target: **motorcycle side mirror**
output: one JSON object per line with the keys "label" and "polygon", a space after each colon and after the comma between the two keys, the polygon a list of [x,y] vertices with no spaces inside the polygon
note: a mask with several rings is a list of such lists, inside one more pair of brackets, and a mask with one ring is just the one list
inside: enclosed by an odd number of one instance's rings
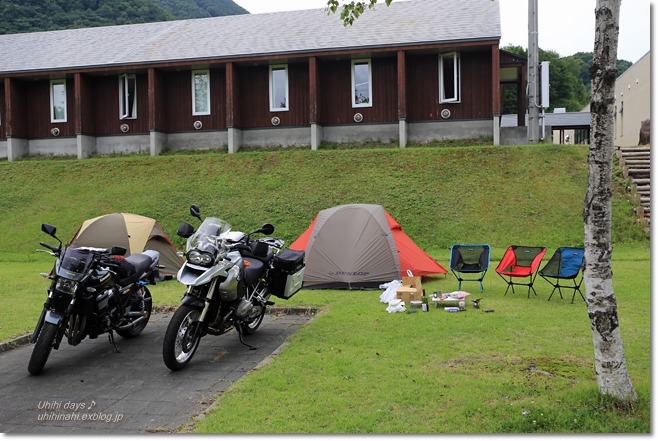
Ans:
{"label": "motorcycle side mirror", "polygon": [[123,256],[127,253],[127,249],[123,247],[119,246],[113,246],[111,249],[111,255],[116,255]]}
{"label": "motorcycle side mirror", "polygon": [[266,235],[272,235],[275,229],[274,226],[270,223],[265,223],[260,229],[256,231],[262,233]]}
{"label": "motorcycle side mirror", "polygon": [[195,204],[193,204],[190,208],[190,214],[195,217],[202,221],[201,214],[200,216],[200,211],[199,207]]}
{"label": "motorcycle side mirror", "polygon": [[43,232],[49,235],[55,239],[59,242],[59,248],[61,249],[62,245],[62,241],[56,236],[56,227],[52,225],[43,223],[41,228]]}
{"label": "motorcycle side mirror", "polygon": [[191,237],[194,233],[194,228],[190,225],[184,222],[180,225],[180,226],[177,232],[177,235],[183,238],[187,238]]}
{"label": "motorcycle side mirror", "polygon": [[56,227],[52,225],[43,223],[41,227],[42,232],[43,232],[55,238],[56,238]]}

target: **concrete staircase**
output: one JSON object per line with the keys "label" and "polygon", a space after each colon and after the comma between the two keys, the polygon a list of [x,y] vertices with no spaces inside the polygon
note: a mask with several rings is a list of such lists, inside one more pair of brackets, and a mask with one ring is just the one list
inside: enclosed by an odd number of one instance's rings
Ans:
{"label": "concrete staircase", "polygon": [[619,164],[622,169],[623,177],[630,180],[631,185],[627,188],[638,205],[635,209],[637,215],[638,221],[644,226],[647,236],[650,236],[650,216],[651,212],[650,201],[650,146],[641,146],[639,147],[618,148],[615,153],[619,159]]}

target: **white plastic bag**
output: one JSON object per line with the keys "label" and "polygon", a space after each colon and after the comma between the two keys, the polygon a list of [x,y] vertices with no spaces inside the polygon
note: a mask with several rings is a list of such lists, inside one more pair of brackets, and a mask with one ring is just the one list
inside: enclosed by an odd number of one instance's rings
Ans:
{"label": "white plastic bag", "polygon": [[389,302],[386,311],[390,313],[401,312],[402,312],[406,311],[405,304],[398,299],[396,299]]}
{"label": "white plastic bag", "polygon": [[393,280],[393,281],[383,284],[378,287],[385,290],[380,296],[380,302],[387,303],[397,298],[396,292],[398,287],[402,286],[402,280]]}

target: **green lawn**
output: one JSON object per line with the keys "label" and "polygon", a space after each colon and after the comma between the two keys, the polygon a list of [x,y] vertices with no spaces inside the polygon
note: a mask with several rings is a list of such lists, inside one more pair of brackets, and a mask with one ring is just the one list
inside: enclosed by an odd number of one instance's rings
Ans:
{"label": "green lawn", "polygon": [[[251,373],[223,395],[214,410],[194,427],[197,432],[248,433],[503,433],[507,432],[592,433],[650,432],[650,260],[647,248],[630,252],[620,252],[621,258],[613,263],[621,329],[631,379],[640,396],[640,403],[627,408],[598,396],[593,360],[592,338],[586,307],[578,295],[573,305],[570,295],[561,300],[557,293],[547,302],[552,287],[540,278],[536,283],[537,296],[527,297],[527,288],[503,296],[507,284],[492,270],[486,276],[482,295],[475,281],[461,286],[474,298],[482,297],[482,308],[495,310],[492,314],[468,307],[464,313],[449,313],[440,310],[411,314],[385,312],[386,305],[378,301],[382,291],[301,291],[285,304],[320,306],[319,316],[289,339],[290,343],[270,364]],[[457,290],[456,278],[450,276],[423,283],[428,292]],[[249,412],[234,412],[248,407]]]}
{"label": "green lawn", "polygon": [[[190,221],[188,205],[198,203],[204,214],[222,217],[243,231],[271,221],[277,228],[276,234],[289,243],[305,230],[320,209],[347,203],[381,203],[417,244],[447,268],[452,243],[489,243],[492,247],[492,266],[484,281],[485,291],[481,296],[474,281],[461,286],[493,313],[472,309],[454,314],[433,310],[428,313],[388,314],[379,299],[380,291],[303,290],[291,299],[276,304],[312,306],[321,311],[313,321],[295,333],[273,362],[251,373],[221,396],[212,412],[194,427],[197,432],[246,433],[583,433],[650,432],[650,243],[635,220],[621,181],[616,181],[613,206],[613,282],[619,309],[620,325],[630,376],[641,399],[632,406],[599,396],[593,364],[592,338],[586,308],[579,295],[572,306],[571,295],[546,301],[552,287],[539,278],[536,283],[537,295],[528,297],[525,287],[503,296],[507,284],[493,271],[508,245],[547,245],[547,260],[558,246],[583,246],[582,203],[587,182],[586,146],[551,146],[416,148],[262,152],[183,154],[159,157],[126,157],[83,160],[32,160],[0,163],[0,228],[7,233],[0,236],[0,342],[32,331],[46,296],[47,282],[37,274],[51,270],[54,258],[33,252],[47,236],[39,231],[41,222],[55,224],[63,241],[70,239],[84,219],[114,212],[130,212],[156,218],[180,250],[184,243],[174,234],[181,221]],[[177,305],[184,288],[176,281],[166,281],[151,288],[155,305]],[[457,281],[451,275],[424,280],[426,291],[456,291]]]}

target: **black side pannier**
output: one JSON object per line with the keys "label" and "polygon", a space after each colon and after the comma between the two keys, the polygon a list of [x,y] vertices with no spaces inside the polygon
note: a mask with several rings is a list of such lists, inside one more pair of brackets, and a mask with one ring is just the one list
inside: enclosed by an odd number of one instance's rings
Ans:
{"label": "black side pannier", "polygon": [[301,289],[303,281],[305,252],[293,250],[287,248],[275,255],[273,262],[273,269],[271,269],[268,276],[268,280],[270,291],[274,296],[285,299],[289,298]]}

